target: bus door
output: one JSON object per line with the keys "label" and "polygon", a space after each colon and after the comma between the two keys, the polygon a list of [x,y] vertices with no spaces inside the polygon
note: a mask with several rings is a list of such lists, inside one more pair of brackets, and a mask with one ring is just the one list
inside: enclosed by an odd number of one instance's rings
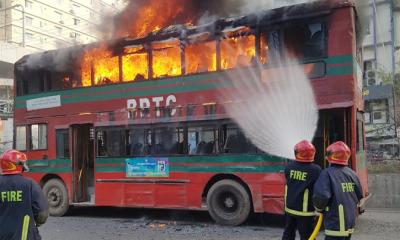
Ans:
{"label": "bus door", "polygon": [[337,141],[342,141],[351,146],[351,120],[351,108],[341,109],[335,109],[321,110],[319,113],[319,118],[317,130],[314,138],[313,143],[316,148],[316,153],[315,162],[323,168],[327,168],[328,164],[325,158],[326,156],[326,148],[331,144]]}
{"label": "bus door", "polygon": [[73,192],[74,194],[73,199],[75,203],[89,202],[94,204],[94,130],[92,124],[80,124],[78,125],[71,125],[72,139],[72,150],[73,172]]}

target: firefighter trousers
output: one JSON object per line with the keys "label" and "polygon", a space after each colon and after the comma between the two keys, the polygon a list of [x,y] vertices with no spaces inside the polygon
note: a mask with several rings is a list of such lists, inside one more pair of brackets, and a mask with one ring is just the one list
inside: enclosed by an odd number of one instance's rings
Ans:
{"label": "firefighter trousers", "polygon": [[304,217],[288,215],[287,213],[286,217],[286,221],[285,228],[283,235],[282,240],[295,240],[296,234],[296,230],[300,231],[299,232],[300,238],[302,240],[308,240],[312,233],[314,226],[314,217]]}

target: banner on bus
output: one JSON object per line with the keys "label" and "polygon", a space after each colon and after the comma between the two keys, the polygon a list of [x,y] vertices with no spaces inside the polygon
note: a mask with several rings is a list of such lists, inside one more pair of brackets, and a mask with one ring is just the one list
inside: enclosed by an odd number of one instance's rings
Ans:
{"label": "banner on bus", "polygon": [[148,157],[145,157],[141,158],[130,158],[126,159],[126,177],[168,177],[169,175],[169,163],[168,158],[158,158]]}

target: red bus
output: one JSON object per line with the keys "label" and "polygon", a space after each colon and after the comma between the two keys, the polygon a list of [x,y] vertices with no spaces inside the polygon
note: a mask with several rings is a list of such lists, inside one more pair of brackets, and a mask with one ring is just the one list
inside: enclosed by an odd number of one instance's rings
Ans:
{"label": "red bus", "polygon": [[27,175],[40,183],[49,202],[51,215],[64,215],[70,206],[110,206],[208,210],[215,221],[222,224],[237,225],[245,221],[251,212],[283,214],[284,184],[283,170],[287,160],[266,154],[254,147],[224,111],[224,103],[219,102],[218,94],[224,87],[220,80],[237,68],[252,68],[256,58],[267,71],[274,66],[274,57],[287,49],[301,60],[315,92],[320,116],[314,142],[317,148],[317,163],[325,167],[325,149],[331,143],[338,140],[345,141],[352,149],[350,165],[359,175],[366,193],[368,190],[364,148],[365,144],[361,71],[361,46],[357,38],[358,23],[354,4],[348,1],[322,1],[312,4],[302,4],[265,11],[254,15],[219,20],[200,27],[171,26],[138,39],[126,38],[111,42],[80,46],[25,56],[15,64],[15,134],[14,147],[27,153],[30,171]]}

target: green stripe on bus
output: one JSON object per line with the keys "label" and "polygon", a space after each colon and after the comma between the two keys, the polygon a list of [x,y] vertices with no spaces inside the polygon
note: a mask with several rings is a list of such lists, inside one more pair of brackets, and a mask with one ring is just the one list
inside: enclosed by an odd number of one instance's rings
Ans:
{"label": "green stripe on bus", "polygon": [[[283,170],[285,166],[284,165],[264,166],[257,166],[243,165],[241,166],[170,166],[170,172],[208,172],[233,173],[237,172],[244,173],[253,173],[274,172],[278,172]],[[125,166],[96,166],[96,172],[125,172]]]}
{"label": "green stripe on bus", "polygon": [[[221,156],[193,156],[171,157],[167,157],[170,163],[226,163],[233,162],[231,163],[244,162],[261,162],[283,163],[287,160],[280,158],[276,157],[267,155],[223,155]],[[124,164],[126,159],[130,157],[126,157],[124,158],[96,158],[96,164]]]}
{"label": "green stripe on bus", "polygon": [[340,55],[338,56],[333,56],[326,59],[325,60],[326,63],[329,64],[340,64],[348,62],[353,62],[353,56],[351,55]]}
{"label": "green stripe on bus", "polygon": [[53,160],[28,160],[27,163],[29,167],[43,167],[57,165],[71,165],[71,160],[69,159],[55,159]]}
{"label": "green stripe on bus", "polygon": [[30,168],[29,172],[36,173],[67,173],[72,172],[72,167],[36,167],[34,168]]}
{"label": "green stripe on bus", "polygon": [[353,74],[353,66],[342,66],[340,67],[328,67],[327,70],[327,74],[332,76],[343,75],[349,75]]}

